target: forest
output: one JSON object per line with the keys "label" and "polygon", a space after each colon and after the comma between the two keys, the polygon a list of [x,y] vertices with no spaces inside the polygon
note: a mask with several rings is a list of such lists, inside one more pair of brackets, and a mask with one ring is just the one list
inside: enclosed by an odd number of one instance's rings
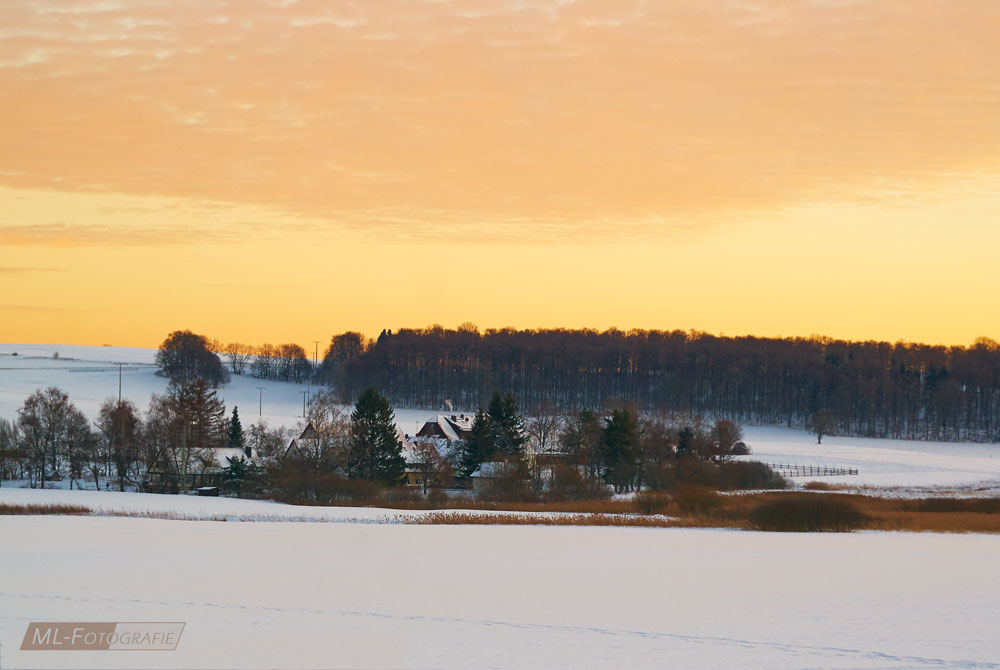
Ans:
{"label": "forest", "polygon": [[564,410],[599,408],[621,401],[633,403],[641,410],[700,414],[752,424],[805,426],[817,413],[829,418],[839,434],[896,438],[984,441],[1000,441],[1000,344],[988,338],[979,338],[969,347],[869,341],[848,341],[822,337],[796,338],[728,337],[693,331],[547,330],[492,329],[480,332],[473,324],[465,324],[453,330],[438,326],[383,332],[374,340],[353,332],[334,335],[317,374],[349,400],[369,387],[378,388],[395,406],[476,408],[485,406],[494,390],[514,393],[527,413],[548,407]]}

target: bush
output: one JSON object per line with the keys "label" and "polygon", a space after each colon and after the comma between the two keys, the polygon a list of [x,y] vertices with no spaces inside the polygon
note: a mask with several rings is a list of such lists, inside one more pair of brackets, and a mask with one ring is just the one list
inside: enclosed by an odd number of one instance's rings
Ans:
{"label": "bush", "polygon": [[555,502],[608,499],[613,494],[608,487],[599,481],[589,481],[581,474],[577,468],[562,464],[553,467],[551,484],[545,496],[546,501]]}
{"label": "bush", "polygon": [[424,497],[418,490],[412,489],[393,488],[382,491],[379,497],[380,501],[387,503],[392,507],[424,508],[426,504]]}
{"label": "bush", "polygon": [[673,498],[683,514],[691,516],[708,516],[715,512],[722,504],[722,499],[716,491],[708,487],[696,486],[680,486],[672,492]]}
{"label": "bush", "polygon": [[531,485],[531,481],[524,466],[520,464],[513,463],[497,465],[497,476],[491,478],[476,495],[478,500],[493,502],[538,502],[539,494]]}
{"label": "bush", "polygon": [[818,481],[811,481],[806,483],[803,487],[805,490],[814,491],[830,491],[835,490],[833,486],[827,483]]}
{"label": "bush", "polygon": [[938,513],[972,513],[995,514],[1000,513],[1000,498],[964,499],[938,498],[925,498],[903,502],[903,508],[908,511]]}
{"label": "bush", "polygon": [[742,441],[736,443],[731,450],[731,454],[735,456],[749,455],[751,452],[750,448]]}
{"label": "bush", "polygon": [[784,489],[789,487],[787,480],[779,475],[766,464],[755,461],[735,461],[720,466],[721,473],[720,482],[720,488],[731,490],[764,489]]}
{"label": "bush", "polygon": [[439,509],[446,506],[448,502],[448,496],[444,489],[438,488],[433,488],[428,491],[426,502],[428,509]]}
{"label": "bush", "polygon": [[674,465],[674,480],[672,488],[687,486],[721,488],[720,467],[710,462],[691,457],[678,459]]}
{"label": "bush", "polygon": [[661,492],[651,491],[639,491],[635,496],[633,500],[636,512],[643,515],[666,514],[672,499],[669,495]]}
{"label": "bush", "polygon": [[749,516],[749,521],[752,528],[765,531],[798,532],[848,532],[861,527],[868,521],[868,517],[849,499],[840,495],[803,494],[778,497],[762,503],[752,510]]}
{"label": "bush", "polygon": [[334,473],[299,469],[293,465],[284,464],[273,468],[269,472],[272,496],[279,501],[295,504],[313,504],[328,505],[340,503],[351,503],[355,504],[371,502],[376,499],[379,489],[376,485],[365,480],[349,479]]}
{"label": "bush", "polygon": [[710,462],[693,458],[681,458],[673,463],[660,465],[649,469],[644,480],[650,488],[662,490],[673,490],[679,487],[710,487],[725,490],[770,489],[788,489],[788,482],[764,463],[753,461],[737,461],[717,465]]}

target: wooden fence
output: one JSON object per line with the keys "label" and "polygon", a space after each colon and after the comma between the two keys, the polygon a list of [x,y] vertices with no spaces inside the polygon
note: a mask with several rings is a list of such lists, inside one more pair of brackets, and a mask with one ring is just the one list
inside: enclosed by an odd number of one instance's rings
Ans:
{"label": "wooden fence", "polygon": [[795,464],[779,463],[766,463],[769,467],[783,477],[800,477],[823,476],[852,475],[859,475],[858,470],[850,468],[842,468],[822,466],[808,466]]}

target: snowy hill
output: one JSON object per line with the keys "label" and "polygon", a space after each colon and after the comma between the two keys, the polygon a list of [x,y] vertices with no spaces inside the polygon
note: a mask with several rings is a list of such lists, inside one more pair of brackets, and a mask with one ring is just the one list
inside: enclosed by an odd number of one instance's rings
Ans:
{"label": "snowy hill", "polygon": [[[934,494],[955,490],[965,495],[991,495],[1000,490],[1000,445],[931,442],[837,437],[825,437],[822,445],[815,444],[815,438],[801,430],[767,427],[745,427],[745,436],[754,453],[750,458],[766,462],[853,468],[860,474],[818,478],[826,482],[857,487],[901,487],[900,495],[910,493]],[[103,400],[117,397],[121,362],[122,395],[144,412],[153,393],[164,393],[168,380],[156,375],[155,349],[67,345],[0,344],[0,418],[13,419],[26,397],[38,389],[54,385],[68,393],[72,402],[93,420]],[[315,393],[317,387],[234,375],[229,383],[218,391],[229,409],[236,405],[246,423],[263,420],[272,426],[301,426],[304,393]],[[397,423],[403,433],[413,434],[421,424],[440,410],[434,409],[396,408]],[[257,387],[264,387],[261,404]]]}
{"label": "snowy hill", "polygon": [[[156,375],[155,349],[101,346],[17,344],[0,344],[0,418],[13,419],[27,396],[39,389],[56,386],[68,394],[72,402],[92,420],[97,417],[100,405],[106,398],[118,398],[120,363],[122,396],[143,411],[147,410],[152,393],[161,394],[167,389],[167,379]],[[233,375],[230,383],[219,389],[219,397],[223,399],[228,410],[237,405],[245,422],[250,423],[262,419],[272,426],[294,426],[301,423],[304,393],[311,394],[319,389],[315,386],[259,379],[249,376]],[[397,422],[404,433],[414,433],[416,425],[435,415],[435,410],[404,410],[397,410]],[[256,387],[264,387],[262,395]]]}

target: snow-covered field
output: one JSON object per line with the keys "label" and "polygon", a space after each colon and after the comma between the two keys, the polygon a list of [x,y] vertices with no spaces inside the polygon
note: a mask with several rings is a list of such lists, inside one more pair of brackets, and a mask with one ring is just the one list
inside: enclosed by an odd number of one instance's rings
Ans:
{"label": "snow-covered field", "polygon": [[[1000,578],[995,565],[1000,548],[997,536],[876,533],[799,535],[706,530],[587,527],[424,526],[382,524],[244,523],[89,517],[0,517],[0,633],[4,667],[334,668],[338,667],[489,668],[610,667],[639,668],[1000,668]],[[176,652],[22,652],[17,649],[29,621],[186,621]]]}
{"label": "snow-covered field", "polygon": [[[95,419],[104,400],[118,397],[119,371],[114,363],[126,363],[121,372],[122,394],[142,411],[147,410],[152,394],[164,394],[168,380],[157,375],[154,363],[155,349],[69,345],[0,344],[0,418],[13,419],[27,396],[39,389],[55,386],[67,393],[71,401],[91,419]],[[303,392],[314,393],[319,389],[315,386],[257,379],[249,376],[233,375],[229,384],[219,389],[218,395],[225,401],[228,410],[238,405],[244,425],[262,420],[273,426],[301,426],[303,410]],[[416,428],[436,413],[431,409],[396,409],[397,423],[405,433],[413,434]],[[264,387],[262,394],[256,387]]]}
{"label": "snow-covered field", "polygon": [[804,431],[784,428],[748,427],[743,430],[753,453],[745,458],[770,463],[789,463],[799,465],[857,469],[858,475],[851,475],[793,478],[792,483],[800,486],[812,480],[848,486],[852,490],[880,495],[931,496],[955,494],[965,496],[1000,495],[1000,444],[955,443],[824,436],[822,444],[816,444],[816,438]]}

